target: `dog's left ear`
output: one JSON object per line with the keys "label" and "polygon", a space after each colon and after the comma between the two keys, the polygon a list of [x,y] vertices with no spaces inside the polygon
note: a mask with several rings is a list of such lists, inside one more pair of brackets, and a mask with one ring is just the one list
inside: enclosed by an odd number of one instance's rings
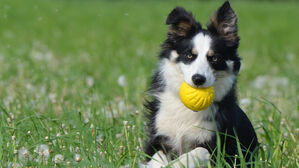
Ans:
{"label": "dog's left ear", "polygon": [[229,2],[227,0],[215,13],[213,17],[211,17],[210,22],[207,26],[208,28],[211,32],[215,32],[217,34],[223,39],[226,41],[228,46],[231,46],[238,45],[240,39],[238,35],[238,24],[237,26],[238,19],[236,14],[231,7]]}
{"label": "dog's left ear", "polygon": [[167,25],[170,25],[168,35],[168,37],[184,37],[191,33],[195,28],[195,26],[196,22],[191,13],[186,11],[183,7],[176,7],[176,8],[172,10],[170,14],[168,16],[166,22]]}

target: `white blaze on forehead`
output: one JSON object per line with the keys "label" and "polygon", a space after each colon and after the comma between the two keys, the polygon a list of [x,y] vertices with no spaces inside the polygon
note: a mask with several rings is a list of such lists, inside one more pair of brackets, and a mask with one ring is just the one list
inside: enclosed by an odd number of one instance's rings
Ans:
{"label": "white blaze on forehead", "polygon": [[204,87],[208,87],[214,84],[215,78],[213,74],[213,71],[210,66],[206,56],[211,47],[211,44],[212,40],[210,36],[202,33],[198,33],[193,39],[192,41],[194,49],[195,50],[197,54],[197,58],[190,64],[186,64],[182,63],[180,65],[182,71],[184,75],[184,81],[190,85],[195,86],[192,81],[192,76],[196,74],[198,74],[202,75],[206,78],[206,82],[201,86]]}
{"label": "white blaze on forehead", "polygon": [[202,34],[204,33],[200,33],[196,35],[193,40],[194,48],[196,49],[197,53],[203,56],[205,56],[209,50],[210,48],[212,39],[207,35]]}

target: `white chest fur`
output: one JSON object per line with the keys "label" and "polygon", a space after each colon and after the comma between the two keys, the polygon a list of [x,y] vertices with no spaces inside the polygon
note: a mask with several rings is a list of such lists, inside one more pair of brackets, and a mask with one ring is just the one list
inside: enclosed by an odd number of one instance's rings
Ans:
{"label": "white chest fur", "polygon": [[[173,148],[180,154],[184,152],[186,145],[191,145],[187,147],[192,147],[192,145],[208,141],[210,140],[215,133],[216,127],[217,127],[215,122],[207,120],[207,118],[216,113],[217,107],[213,104],[205,110],[197,112],[194,112],[184,106],[179,97],[179,89],[180,85],[183,81],[183,76],[175,62],[166,59],[161,62],[160,67],[160,71],[164,81],[166,85],[164,91],[155,96],[160,100],[160,107],[155,120],[155,124],[157,135],[163,135],[169,137],[169,141],[168,144]],[[177,55],[173,51],[171,57],[176,57]]]}
{"label": "white chest fur", "polygon": [[216,129],[216,124],[212,121],[208,121],[207,119],[211,114],[215,112],[216,108],[213,104],[208,109],[198,112],[194,112],[184,106],[177,95],[175,95],[170,91],[166,91],[159,96],[161,102],[159,111],[156,117],[156,123],[155,123],[157,131],[157,135],[167,135],[170,139],[168,145],[172,146],[174,149],[180,153],[184,152],[184,146],[204,142],[210,140],[214,134]]}

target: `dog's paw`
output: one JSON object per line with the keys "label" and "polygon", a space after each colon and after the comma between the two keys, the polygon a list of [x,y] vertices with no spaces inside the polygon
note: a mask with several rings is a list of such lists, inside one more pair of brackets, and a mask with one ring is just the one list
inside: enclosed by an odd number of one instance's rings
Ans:
{"label": "dog's paw", "polygon": [[152,158],[147,164],[147,168],[160,168],[164,167],[168,164],[168,160],[166,156],[162,151],[158,151],[158,152],[154,154]]}
{"label": "dog's paw", "polygon": [[169,164],[172,168],[181,168],[186,167],[191,168],[204,167],[208,164],[210,156],[210,154],[207,149],[200,147],[197,148],[189,152],[182,155],[177,159],[173,161]]}
{"label": "dog's paw", "polygon": [[162,168],[168,166],[172,168],[181,168],[186,167],[191,168],[204,167],[208,164],[210,156],[210,154],[207,149],[200,147],[198,147],[191,151],[182,155],[178,158],[170,162],[168,162],[167,156],[161,151],[158,152],[154,154],[151,160],[146,164],[139,164],[139,167],[142,168]]}
{"label": "dog's paw", "polygon": [[197,148],[189,152],[191,154],[189,155],[195,156],[202,162],[208,163],[206,162],[208,162],[210,158],[210,154],[208,150],[204,148],[200,147]]}

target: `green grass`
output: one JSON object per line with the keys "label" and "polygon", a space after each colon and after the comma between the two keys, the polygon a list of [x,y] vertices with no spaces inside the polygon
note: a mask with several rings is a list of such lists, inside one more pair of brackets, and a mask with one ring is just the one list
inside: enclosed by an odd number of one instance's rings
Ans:
{"label": "green grass", "polygon": [[[145,128],[142,105],[151,75],[156,66],[159,45],[164,40],[167,28],[164,24],[167,15],[174,6],[181,5],[192,11],[198,20],[205,24],[212,13],[220,4],[220,2],[175,1],[161,2],[157,1],[147,2],[65,1],[1,0],[0,5],[0,159],[0,167],[8,167],[14,165],[45,167],[55,166],[62,167],[117,167],[128,164],[132,167],[142,158],[143,141],[145,137]],[[239,53],[243,60],[243,64],[238,83],[241,106],[250,118],[256,130],[260,142],[266,145],[259,150],[259,155],[256,161],[256,167],[299,167],[298,159],[299,151],[298,143],[299,83],[299,42],[298,3],[240,2],[231,2],[239,16],[241,43]],[[48,158],[47,147],[45,154],[36,148],[42,144],[47,144],[50,153]],[[125,76],[127,84],[123,87],[118,84],[118,79],[121,74]],[[63,161],[57,164],[52,161],[56,154],[63,154]],[[216,164],[221,168],[224,163],[220,158]],[[74,160],[75,154],[80,154],[80,159]]]}

